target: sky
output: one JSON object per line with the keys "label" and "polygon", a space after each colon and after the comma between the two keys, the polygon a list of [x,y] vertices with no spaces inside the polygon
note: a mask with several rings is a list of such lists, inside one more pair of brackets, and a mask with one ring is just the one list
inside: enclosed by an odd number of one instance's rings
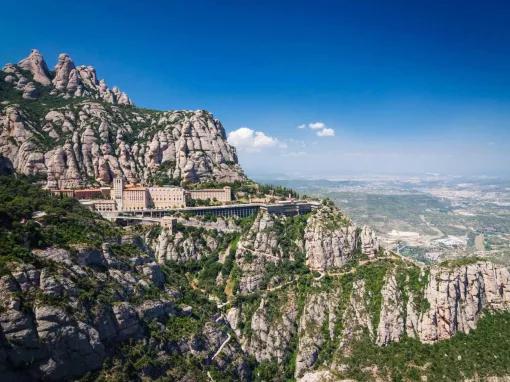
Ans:
{"label": "sky", "polygon": [[245,170],[250,176],[337,177],[342,175],[435,173],[459,175],[510,176],[510,1],[384,1],[377,0],[339,1],[246,1],[92,1],[86,2],[27,0],[22,5],[4,1],[0,15],[0,63],[17,62],[35,48],[40,50],[50,67],[54,66],[59,52],[69,53],[76,64],[93,65],[101,78],[127,92],[138,106],[163,110],[184,109],[207,109],[221,120]]}

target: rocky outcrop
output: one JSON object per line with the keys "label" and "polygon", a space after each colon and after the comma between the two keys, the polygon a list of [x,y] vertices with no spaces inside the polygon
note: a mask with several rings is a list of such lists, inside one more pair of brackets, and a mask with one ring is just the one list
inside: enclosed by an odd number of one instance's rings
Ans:
{"label": "rocky outcrop", "polygon": [[376,343],[379,345],[385,345],[391,342],[398,342],[403,333],[404,323],[405,318],[404,313],[404,308],[402,303],[403,299],[402,292],[398,286],[394,273],[388,275],[388,277],[381,291],[382,299],[379,322],[376,333]]}
{"label": "rocky outcrop", "polygon": [[297,314],[296,295],[290,294],[286,296],[286,301],[278,301],[279,306],[274,306],[274,302],[270,305],[263,297],[259,306],[251,318],[250,324],[251,330],[251,335],[241,338],[241,345],[246,352],[252,355],[260,362],[266,360],[276,359],[279,363],[283,362],[290,349],[291,341],[296,332],[297,326]]}
{"label": "rocky outcrop", "polygon": [[297,350],[295,375],[298,379],[303,376],[305,372],[313,368],[317,361],[322,348],[327,341],[335,341],[335,326],[339,317],[337,317],[337,310],[339,302],[339,297],[335,290],[331,292],[322,292],[311,294],[307,297],[299,322],[298,337],[299,338]]}
{"label": "rocky outcrop", "polygon": [[376,257],[380,250],[381,246],[380,241],[376,235],[376,234],[370,227],[365,225],[361,229],[359,232],[359,237],[361,248],[362,254],[366,255],[370,258]]}
{"label": "rocky outcrop", "polygon": [[0,154],[10,161],[15,170],[24,174],[41,174],[46,176],[49,187],[79,187],[90,183],[109,184],[115,176],[122,176],[130,182],[149,182],[156,177],[193,182],[212,180],[227,182],[244,179],[235,151],[226,141],[225,132],[220,122],[206,112],[172,112],[149,114],[134,110],[118,109],[112,110],[99,103],[85,101],[75,109],[66,108],[47,112],[42,121],[34,121],[21,107],[14,105],[5,107],[0,112]]}
{"label": "rocky outcrop", "polygon": [[264,278],[266,265],[270,263],[277,264],[282,258],[282,251],[278,244],[276,233],[274,228],[275,224],[275,217],[266,212],[263,212],[258,214],[251,228],[242,238],[238,243],[235,260],[240,270],[241,274],[239,282],[239,292],[244,293],[249,293],[259,289]]}
{"label": "rocky outcrop", "polygon": [[358,249],[361,253],[370,257],[375,257],[379,250],[379,242],[375,234],[369,227],[365,226],[361,229],[357,229],[355,225],[335,207],[328,205],[322,205],[319,209],[312,214],[307,224],[304,237],[305,241],[306,259],[308,267],[314,270],[322,271],[343,266],[348,260],[352,258]]}
{"label": "rocky outcrop", "polygon": [[[129,278],[116,277],[120,269],[111,265],[106,274],[96,269],[98,265],[104,266],[106,262],[101,252],[89,249],[79,249],[74,256],[66,250],[57,248],[33,251],[48,266],[38,269],[31,265],[23,265],[15,266],[10,274],[2,276],[0,280],[0,288],[3,298],[0,313],[0,330],[6,341],[2,348],[6,353],[9,365],[25,369],[24,374],[54,380],[80,376],[88,371],[100,368],[107,354],[105,348],[112,343],[140,336],[142,331],[141,320],[146,318],[149,310],[151,319],[160,319],[176,313],[173,302],[166,297],[162,289],[160,300],[150,302],[150,309],[146,309],[147,301],[137,307],[126,300],[138,293],[139,287],[145,280],[145,274],[123,262],[121,267],[122,271],[130,270]],[[87,297],[96,294],[107,293],[101,288],[112,288],[111,282],[116,286],[118,302],[112,305],[98,303],[91,311],[84,302]],[[141,270],[148,266],[157,267],[147,256]],[[103,287],[98,289],[94,286],[97,282]]]}
{"label": "rocky outcrop", "polygon": [[[345,320],[354,325],[368,328],[370,333],[373,333],[375,341],[379,346],[398,341],[405,335],[416,338],[425,343],[429,343],[449,339],[458,332],[468,333],[476,327],[478,321],[486,311],[501,311],[510,309],[510,273],[508,268],[487,262],[479,262],[473,264],[457,267],[430,267],[430,275],[421,274],[428,279],[421,291],[413,290],[410,284],[398,285],[394,270],[386,275],[381,292],[382,301],[380,309],[379,322],[374,322],[363,309],[367,302],[368,296],[363,297],[363,285],[356,285],[354,289],[357,295],[352,296],[348,311],[356,313]],[[376,332],[373,331],[373,325],[377,325]]]}
{"label": "rocky outcrop", "polygon": [[[116,87],[109,89],[104,80],[98,81],[94,67],[88,66],[82,66],[76,67],[70,56],[64,53],[60,54],[53,73],[49,72],[47,65],[43,57],[38,50],[33,49],[30,55],[26,58],[20,61],[17,65],[7,64],[2,70],[6,74],[4,81],[23,93],[23,98],[32,100],[36,99],[45,92],[58,97],[68,98],[73,97],[86,97],[93,98],[117,105],[132,105],[130,98]],[[34,82],[30,82],[29,75]],[[39,85],[40,89],[36,87],[35,83]]]}
{"label": "rocky outcrop", "polygon": [[[18,63],[18,67],[29,72],[32,74],[34,80],[44,86],[47,86],[51,84],[50,76],[48,68],[46,63],[43,57],[37,49],[33,49],[29,56],[22,60]],[[9,70],[7,73],[16,73]],[[7,67],[12,69],[12,65]]]}
{"label": "rocky outcrop", "polygon": [[[100,369],[105,359],[115,353],[115,349],[127,340],[133,341],[151,338],[146,328],[147,324],[161,325],[172,317],[189,316],[190,307],[184,307],[178,304],[179,294],[167,286],[169,282],[150,253],[134,252],[132,258],[115,255],[106,244],[103,252],[84,246],[77,247],[73,253],[61,248],[51,248],[32,251],[43,268],[28,264],[9,263],[10,272],[0,277],[0,291],[2,298],[0,305],[0,355],[0,371],[7,380],[67,380],[77,378],[88,372]],[[180,343],[158,345],[169,346],[161,362],[174,352],[180,355],[187,353],[210,363],[210,359],[227,338],[224,327],[211,317],[211,322],[206,324],[202,331],[197,331],[196,337],[182,338]],[[237,378],[246,379],[249,374],[240,347],[235,340],[223,347],[213,362],[220,367],[228,365],[237,368]],[[153,290],[149,299],[143,290]]]}
{"label": "rocky outcrop", "polygon": [[32,141],[34,135],[35,127],[29,120],[28,115],[15,106],[9,106],[0,111],[0,154],[7,166],[19,171],[21,169],[24,174],[31,175],[44,171],[44,156],[42,152],[38,151],[36,143]]}
{"label": "rocky outcrop", "polygon": [[[75,66],[68,54],[60,54],[54,73],[50,74],[40,53],[34,50],[31,55],[17,65],[7,64],[0,73],[0,88],[7,87],[19,92],[23,98],[34,102],[20,104],[15,100],[5,100],[0,107],[0,155],[11,162],[16,171],[25,174],[39,174],[47,177],[49,187],[79,187],[92,184],[109,184],[114,176],[122,176],[130,182],[152,183],[158,180],[166,182],[174,181],[193,182],[207,181],[230,182],[245,179],[234,148],[227,143],[224,128],[212,115],[204,111],[157,112],[122,106],[133,105],[128,96],[115,87],[109,89],[103,80],[98,81],[94,67]],[[32,110],[41,94],[46,96],[44,104]]]}
{"label": "rocky outcrop", "polygon": [[154,253],[158,262],[163,263],[169,260],[178,262],[197,261],[205,257],[210,255],[218,249],[221,234],[213,235],[209,232],[205,230],[200,230],[194,227],[188,227],[181,231],[172,232],[167,228],[162,229],[160,233],[155,239],[151,239],[149,235],[146,239]]}
{"label": "rocky outcrop", "polygon": [[371,336],[373,333],[373,318],[370,313],[367,296],[366,285],[366,281],[362,279],[354,281],[348,305],[345,309],[342,316],[343,329],[341,334],[340,343],[340,347],[345,354],[349,354],[351,344],[360,338],[366,330]]}
{"label": "rocky outcrop", "polygon": [[[408,321],[415,330],[410,331],[410,335],[414,334],[421,342],[432,342],[451,338],[457,331],[468,333],[475,328],[484,310],[500,311],[510,309],[510,273],[508,268],[487,262],[479,262],[474,264],[458,267],[452,269],[440,267],[431,269],[428,283],[423,295],[430,305],[423,313],[416,312],[411,303],[411,309],[408,313]],[[413,322],[417,316],[418,320]]]}
{"label": "rocky outcrop", "polygon": [[74,63],[68,54],[63,53],[58,56],[58,61],[55,67],[55,75],[52,81],[54,88],[50,93],[57,95],[62,93],[66,97],[87,97],[98,98],[112,104],[123,105],[131,105],[133,104],[127,94],[122,92],[115,86],[110,90],[103,79],[98,82],[96,73],[94,68],[90,66],[83,66],[75,67]]}

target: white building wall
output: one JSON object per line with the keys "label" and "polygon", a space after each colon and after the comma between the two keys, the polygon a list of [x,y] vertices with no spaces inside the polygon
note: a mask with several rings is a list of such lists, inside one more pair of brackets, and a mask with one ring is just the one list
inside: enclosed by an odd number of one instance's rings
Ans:
{"label": "white building wall", "polygon": [[150,208],[160,209],[177,208],[186,206],[186,193],[184,189],[179,187],[148,187],[149,200],[149,204]]}

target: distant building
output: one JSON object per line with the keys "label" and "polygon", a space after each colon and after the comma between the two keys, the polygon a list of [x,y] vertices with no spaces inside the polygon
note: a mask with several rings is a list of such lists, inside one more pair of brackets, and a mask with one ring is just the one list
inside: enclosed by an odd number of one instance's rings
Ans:
{"label": "distant building", "polygon": [[227,203],[232,201],[232,195],[231,188],[227,186],[220,189],[209,189],[193,190],[187,191],[181,187],[170,186],[158,187],[147,187],[139,185],[127,185],[122,177],[114,177],[112,188],[106,187],[83,189],[52,189],[51,191],[54,195],[62,197],[72,197],[81,200],[83,204],[98,211],[138,211],[150,209],[162,210],[178,208],[185,208],[188,204],[188,199],[208,200],[215,200],[222,203]]}
{"label": "distant building", "polygon": [[224,203],[232,201],[232,196],[231,187],[226,186],[221,189],[204,189],[190,190],[189,193],[191,199],[200,200],[216,200],[220,202]]}
{"label": "distant building", "polygon": [[114,179],[111,197],[116,203],[117,210],[122,211],[130,211],[150,209],[162,209],[181,208],[186,206],[187,193],[182,187],[146,187],[134,185],[130,185],[126,186],[122,178],[119,177]]}
{"label": "distant building", "polygon": [[52,189],[50,190],[52,194],[58,197],[68,197],[73,198],[74,196],[74,190],[72,189]]}
{"label": "distant building", "polygon": [[114,200],[109,200],[103,199],[101,200],[94,200],[93,203],[93,209],[99,212],[108,212],[115,211],[116,209],[116,205]]}
{"label": "distant building", "polygon": [[138,210],[146,210],[149,206],[148,200],[149,201],[147,187],[134,186],[123,189],[122,193],[122,197],[121,208],[117,209],[127,211]]}
{"label": "distant building", "polygon": [[103,193],[100,188],[96,188],[94,189],[78,189],[74,190],[74,198],[79,199],[99,199],[103,198]]}
{"label": "distant building", "polygon": [[148,187],[149,201],[149,208],[160,209],[181,208],[186,206],[186,202],[187,196],[186,192],[183,188],[179,187]]}
{"label": "distant building", "polygon": [[123,210],[123,197],[124,185],[124,181],[122,177],[115,177],[113,181],[113,186],[111,196],[112,200],[116,201],[116,206],[118,210]]}
{"label": "distant building", "polygon": [[65,196],[74,198],[82,200],[105,199],[110,199],[111,189],[108,187],[100,187],[102,188],[78,189],[52,189],[50,190],[53,195],[61,197]]}

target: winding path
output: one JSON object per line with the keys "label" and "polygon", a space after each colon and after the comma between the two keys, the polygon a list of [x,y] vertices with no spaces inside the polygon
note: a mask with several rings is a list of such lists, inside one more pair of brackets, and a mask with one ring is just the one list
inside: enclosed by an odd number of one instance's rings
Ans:
{"label": "winding path", "polygon": [[227,336],[227,339],[224,341],[216,352],[211,359],[211,361],[215,359],[220,353],[229,341],[230,341],[231,337],[230,332]]}

